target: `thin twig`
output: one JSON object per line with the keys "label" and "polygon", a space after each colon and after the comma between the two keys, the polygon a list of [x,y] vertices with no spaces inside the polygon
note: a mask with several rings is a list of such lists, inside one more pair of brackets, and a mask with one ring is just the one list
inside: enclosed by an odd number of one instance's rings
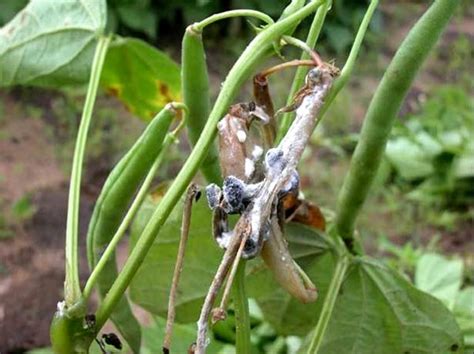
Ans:
{"label": "thin twig", "polygon": [[272,74],[282,70],[286,68],[303,66],[314,66],[312,67],[319,65],[313,60],[304,60],[296,59],[280,64],[276,65],[262,72],[261,72],[259,76],[266,77],[267,77]]}
{"label": "thin twig", "polygon": [[182,271],[186,245],[188,240],[191,218],[193,201],[199,194],[199,188],[196,184],[191,183],[188,189],[185,197],[181,230],[181,235],[177,257],[169,296],[167,322],[163,344],[163,353],[165,354],[169,353],[172,335],[172,329],[175,318],[175,303],[179,280]]}
{"label": "thin twig", "polygon": [[250,234],[248,215],[243,215],[239,220],[235,228],[235,235],[231,240],[225,252],[222,260],[210,287],[201,310],[201,314],[197,323],[198,328],[196,346],[196,354],[204,354],[207,343],[207,333],[209,318],[212,308],[214,302],[220,289],[237,254],[241,244],[240,240],[244,238],[248,238]]}
{"label": "thin twig", "polygon": [[[223,294],[219,308],[215,309],[216,310],[215,317],[213,313],[212,323],[225,319],[226,310],[229,300],[232,286],[239,264],[241,260],[243,251],[248,238],[248,233],[246,233],[242,239],[238,250],[232,265],[231,271],[227,279]],[[233,235],[236,236],[238,237],[238,235]]]}

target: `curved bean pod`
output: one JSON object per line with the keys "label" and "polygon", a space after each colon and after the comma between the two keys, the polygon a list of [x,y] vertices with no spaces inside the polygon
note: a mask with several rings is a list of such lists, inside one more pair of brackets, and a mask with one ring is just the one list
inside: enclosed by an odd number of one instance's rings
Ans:
{"label": "curved bean pod", "polygon": [[[204,48],[202,40],[202,34],[191,25],[186,29],[182,44],[182,84],[183,100],[188,109],[186,122],[190,141],[194,145],[199,138],[209,116],[210,106],[209,81]],[[200,167],[203,174],[209,182],[221,184],[222,179],[219,164],[217,149],[214,143],[209,149],[206,157]]]}
{"label": "curved bean pod", "polygon": [[335,222],[337,231],[349,247],[352,247],[354,226],[358,214],[367,196],[378,169],[392,126],[405,97],[420,67],[437,41],[460,1],[456,0],[439,0],[434,2],[428,10],[413,27],[403,42],[386,71],[370,103],[363,125],[360,138],[352,159],[350,168],[338,197],[337,214]]}
{"label": "curved bean pod", "polygon": [[[161,150],[164,138],[175,115],[175,110],[170,103],[155,117],[133,146],[114,168],[107,179],[97,201],[92,215],[87,237],[87,246],[89,265],[92,270],[96,264],[119,226],[138,187],[145,177]],[[126,297],[122,297],[115,311],[111,314],[111,318],[134,352],[139,353],[141,337],[141,331],[139,323],[135,318]],[[107,293],[118,275],[115,254],[108,261],[103,271],[98,275],[97,286],[100,297],[103,298]]]}

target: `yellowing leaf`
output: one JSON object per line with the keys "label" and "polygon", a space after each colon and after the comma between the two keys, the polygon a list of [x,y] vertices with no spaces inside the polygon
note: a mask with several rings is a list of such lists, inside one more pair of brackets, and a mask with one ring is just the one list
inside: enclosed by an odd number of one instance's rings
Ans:
{"label": "yellowing leaf", "polygon": [[101,85],[106,91],[115,96],[126,106],[129,111],[147,122],[169,102],[180,100],[180,70],[178,65],[164,53],[140,40],[128,38],[119,38],[109,47],[101,78]]}

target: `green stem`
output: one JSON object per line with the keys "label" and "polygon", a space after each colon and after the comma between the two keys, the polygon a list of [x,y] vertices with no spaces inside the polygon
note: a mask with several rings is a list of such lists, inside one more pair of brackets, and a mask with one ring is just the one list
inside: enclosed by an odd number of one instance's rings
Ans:
{"label": "green stem", "polygon": [[65,280],[64,289],[66,305],[71,306],[77,302],[81,296],[81,292],[79,280],[78,261],[78,228],[80,197],[80,190],[82,170],[87,136],[97,92],[101,72],[108,46],[110,41],[110,37],[100,37],[97,44],[93,61],[87,93],[83,111],[79,127],[74,153],[70,182],[68,205],[67,223],[65,249]]}
{"label": "green stem", "polygon": [[99,306],[96,316],[97,329],[102,327],[112,311],[115,305],[125,291],[152,244],[159,231],[195,174],[213,141],[215,137],[217,123],[224,115],[243,83],[248,79],[255,68],[265,57],[273,42],[288,30],[295,23],[311,14],[324,1],[313,1],[292,15],[260,32],[245,50],[234,65],[227,77],[200,137],[186,162],[153,214],[126,263],[103,302]]}
{"label": "green stem", "polygon": [[247,354],[251,352],[250,333],[250,320],[247,295],[245,289],[245,273],[246,261],[244,260],[240,260],[234,280],[232,289],[236,324],[236,352],[238,353]]}
{"label": "green stem", "polygon": [[[317,11],[315,15],[306,40],[306,45],[310,48],[314,48],[318,39],[319,35],[327,13],[331,6],[332,0],[327,0]],[[287,99],[287,106],[291,104],[294,96],[303,84],[306,72],[306,68],[302,67],[298,67]],[[281,117],[281,122],[276,142],[279,142],[287,132],[291,124],[292,118],[294,113],[288,112]],[[301,60],[306,60],[310,58],[309,52],[304,51],[301,56]]]}
{"label": "green stem", "polygon": [[300,40],[294,37],[288,36],[284,35],[286,36],[282,36],[283,41],[290,45],[291,45],[300,49],[305,53],[308,55],[311,55],[312,51],[312,47],[310,47],[307,43]]}
{"label": "green stem", "polygon": [[253,17],[259,19],[264,22],[268,24],[273,24],[274,22],[272,18],[264,13],[258,11],[252,10],[243,9],[241,10],[232,10],[212,15],[201,21],[193,25],[193,28],[196,30],[201,31],[207,26],[218,21],[225,19],[236,17]]}
{"label": "green stem", "polygon": [[326,103],[322,110],[322,115],[326,112],[331,103],[343,87],[345,86],[352,74],[355,63],[357,58],[364,38],[368,27],[380,0],[371,0],[368,8],[360,25],[348,57],[339,77],[335,82],[333,86],[326,99]]}
{"label": "green stem", "polygon": [[356,218],[367,196],[378,169],[391,128],[406,95],[420,67],[435,44],[448,22],[460,0],[436,0],[415,25],[404,40],[385,73],[370,103],[363,125],[360,138],[352,159],[350,168],[338,197],[337,214],[335,222],[337,233],[341,235],[350,248],[353,241],[353,234]]}
{"label": "green stem", "polygon": [[86,283],[83,293],[83,298],[86,302],[90,296],[95,285],[98,280],[101,273],[106,266],[110,258],[114,253],[116,248],[136,214],[146,196],[157,171],[164,159],[168,148],[177,138],[177,130],[167,135],[162,145],[162,149],[149,171],[135,198],[120,225],[97,264],[94,268]]}
{"label": "green stem", "polygon": [[313,337],[312,341],[307,353],[310,354],[316,354],[321,346],[326,330],[334,308],[340,288],[343,282],[347,270],[350,263],[350,259],[346,251],[338,256],[336,265],[323,305],[320,315]]}

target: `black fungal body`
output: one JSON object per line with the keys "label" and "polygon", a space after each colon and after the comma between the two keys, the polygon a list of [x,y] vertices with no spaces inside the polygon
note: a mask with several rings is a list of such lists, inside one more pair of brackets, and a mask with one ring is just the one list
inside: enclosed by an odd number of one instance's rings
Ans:
{"label": "black fungal body", "polygon": [[242,211],[244,206],[243,203],[245,191],[245,183],[239,179],[233,176],[229,176],[224,180],[223,193],[224,200],[226,200],[225,211],[230,214],[240,213]]}

